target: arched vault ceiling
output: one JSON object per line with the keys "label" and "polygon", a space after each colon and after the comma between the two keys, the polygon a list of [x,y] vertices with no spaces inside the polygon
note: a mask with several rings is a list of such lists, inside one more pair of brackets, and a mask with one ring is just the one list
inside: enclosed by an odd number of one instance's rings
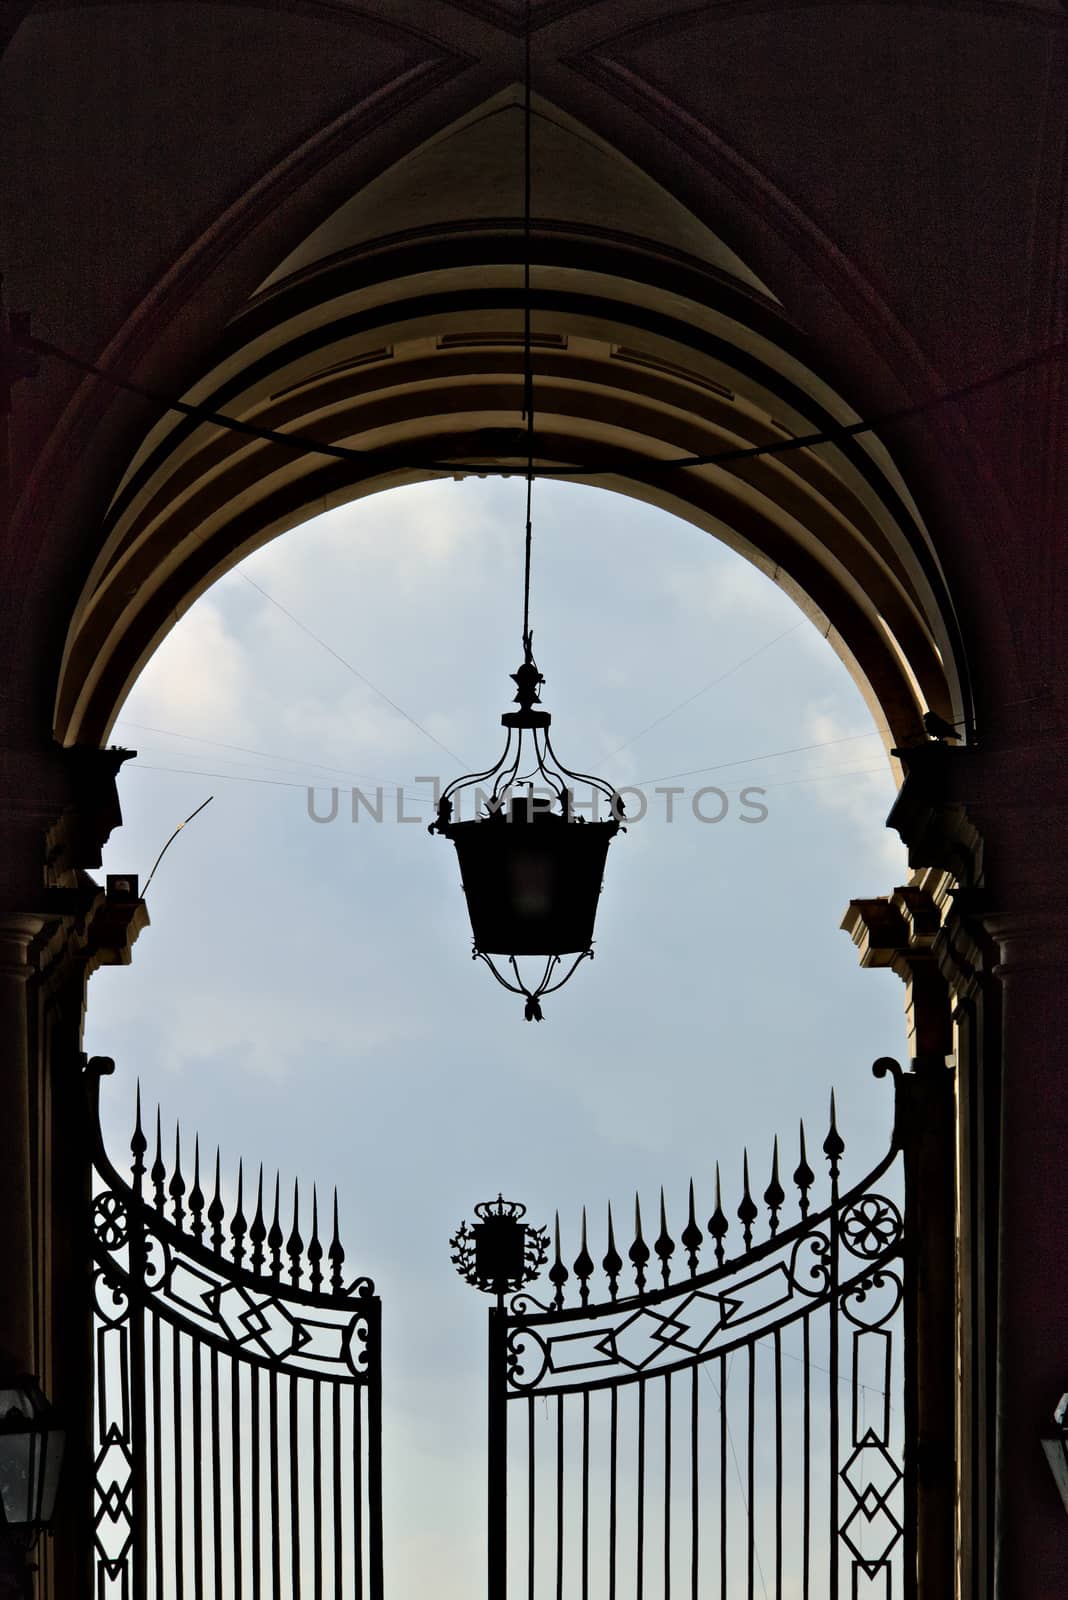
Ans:
{"label": "arched vault ceiling", "polygon": [[[1068,262],[1065,192],[1068,17],[1053,0],[738,0],[673,6],[661,0],[533,0],[535,85],[542,101],[662,192],[775,296],[818,370],[857,414],[873,415],[938,391],[1062,338]],[[511,91],[523,72],[519,0],[121,0],[105,4],[46,2],[6,6],[0,65],[0,201],[5,299],[45,337],[174,394],[209,372],[249,297],[329,216],[466,115]],[[974,658],[987,711],[1048,681],[1066,621],[1059,548],[1068,510],[1063,454],[1068,418],[1061,362],[895,429],[893,455],[918,502]],[[9,431],[16,514],[10,576],[32,593],[19,628],[7,629],[3,645],[14,705],[51,706],[70,615],[98,558],[108,504],[152,417],[150,409],[50,361],[17,391]],[[552,183],[566,191],[568,172],[547,175],[544,216],[553,219]],[[1036,584],[1046,604],[1026,604]]]}
{"label": "arched vault ceiling", "polygon": [[[383,486],[478,467],[521,469],[522,232],[517,223],[416,228],[310,260],[298,251],[289,276],[274,279],[233,323],[189,401],[274,430],[360,451],[360,461],[339,463],[168,415],[150,432],[119,486],[103,524],[104,543],[74,615],[57,702],[57,732],[64,740],[100,740],[137,671],[184,608],[242,554],[315,511]],[[945,668],[953,655],[937,565],[905,487],[878,439],[694,470],[664,469],[670,458],[772,442],[856,416],[805,362],[777,307],[716,267],[595,225],[540,223],[531,239],[538,459],[581,468],[584,481],[621,489],[670,509],[727,540],[792,594],[849,665],[891,742],[916,736],[923,704],[959,713],[960,690]]]}

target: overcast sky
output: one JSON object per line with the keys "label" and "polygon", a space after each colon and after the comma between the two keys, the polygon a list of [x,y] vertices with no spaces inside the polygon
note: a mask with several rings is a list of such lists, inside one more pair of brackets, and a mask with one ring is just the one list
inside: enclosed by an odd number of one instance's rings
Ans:
{"label": "overcast sky", "polygon": [[[891,1093],[869,1075],[875,1057],[905,1053],[901,984],[887,972],[862,972],[839,920],[850,897],[883,894],[905,879],[904,849],[883,824],[895,793],[880,738],[844,667],[785,595],[738,556],[688,524],[624,498],[565,483],[536,486],[533,629],[557,751],[568,765],[646,790],[648,813],[610,846],[595,953],[533,1025],[472,955],[453,846],[428,834],[430,777],[450,778],[494,761],[520,655],[523,483],[469,480],[403,488],[326,514],[269,545],[217,584],[168,636],[131,693],[112,737],[139,752],[120,777],[124,822],[107,848],[105,870],[146,872],[175,824],[211,793],[213,802],[172,845],[147,896],[152,924],[137,943],[132,968],[104,970],[91,980],[86,1048],[116,1057],[117,1075],[104,1086],[106,1136],[122,1166],[138,1075],[146,1102],[222,1155],[231,1175],[239,1157],[340,1195],[349,1269],[372,1274],[385,1304],[387,1574],[393,1593],[415,1592],[433,1568],[436,1600],[466,1600],[481,1575],[485,1301],[452,1274],[447,1238],[476,1202],[504,1191],[546,1222],[558,1206],[571,1256],[583,1203],[596,1221],[590,1250],[600,1258],[607,1199],[625,1216],[638,1188],[651,1219],[662,1182],[678,1237],[690,1175],[707,1218],[715,1160],[736,1206],[744,1144],[764,1187],[775,1132],[794,1166],[799,1117],[822,1142],[831,1087],[837,1088],[847,1176],[860,1177],[886,1151]],[[383,821],[351,820],[351,788],[383,793]],[[739,790],[761,787],[766,820],[747,821]],[[663,785],[683,786],[669,824]],[[396,821],[396,785],[417,824]]]}

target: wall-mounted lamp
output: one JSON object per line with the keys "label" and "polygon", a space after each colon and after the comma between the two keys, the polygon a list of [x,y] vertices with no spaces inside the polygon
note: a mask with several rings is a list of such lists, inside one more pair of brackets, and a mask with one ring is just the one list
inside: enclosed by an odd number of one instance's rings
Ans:
{"label": "wall-mounted lamp", "polygon": [[47,1530],[52,1522],[56,1493],[66,1434],[35,1378],[25,1377],[17,1380],[0,1381],[0,1539],[29,1548],[42,1530]]}
{"label": "wall-mounted lamp", "polygon": [[1043,1435],[1041,1442],[1066,1510],[1068,1510],[1068,1392],[1061,1396],[1053,1414],[1054,1431]]}

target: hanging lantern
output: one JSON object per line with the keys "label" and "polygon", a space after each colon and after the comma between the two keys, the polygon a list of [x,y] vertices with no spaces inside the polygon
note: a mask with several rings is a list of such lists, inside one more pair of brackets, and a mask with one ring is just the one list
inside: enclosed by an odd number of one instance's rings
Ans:
{"label": "hanging lantern", "polygon": [[[541,998],[564,985],[582,960],[592,956],[594,924],[609,842],[622,827],[622,800],[605,780],[568,770],[554,753],[549,734],[551,715],[540,707],[538,690],[544,681],[532,658],[530,633],[526,633],[524,662],[513,675],[519,709],[501,716],[508,738],[503,754],[492,769],[457,779],[442,792],[436,821],[429,828],[455,843],[471,922],[475,958],[483,960],[504,987],[525,997],[526,1020],[542,1020]],[[578,815],[579,805],[609,812],[603,819]],[[536,958],[526,979],[518,966],[521,957]],[[465,795],[473,808],[469,818],[461,816]],[[576,787],[588,789],[588,799],[578,800]]]}
{"label": "hanging lantern", "polygon": [[[526,444],[526,510],[522,664],[513,675],[519,709],[502,715],[508,743],[495,767],[457,779],[444,790],[431,831],[444,835],[455,844],[471,921],[475,958],[483,960],[504,987],[525,998],[525,1019],[542,1021],[541,999],[566,983],[581,962],[593,955],[593,930],[608,846],[623,822],[622,800],[609,782],[565,768],[556,756],[549,736],[550,714],[540,706],[539,689],[544,680],[533,659],[530,623],[530,590],[535,430],[530,281],[531,189],[531,97],[529,0],[525,31],[524,154],[524,312],[522,409]],[[576,784],[589,789],[590,820],[577,814]],[[465,820],[460,813],[464,794],[472,800],[472,815]],[[521,957],[534,963],[525,979],[518,965]],[[605,802],[610,815],[599,819],[596,808]]]}

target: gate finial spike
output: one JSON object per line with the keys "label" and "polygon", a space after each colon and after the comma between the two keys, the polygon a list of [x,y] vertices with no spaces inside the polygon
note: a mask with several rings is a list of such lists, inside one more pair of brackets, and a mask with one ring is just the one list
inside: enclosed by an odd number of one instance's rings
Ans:
{"label": "gate finial spike", "polygon": [[293,1197],[293,1221],[291,1233],[286,1243],[286,1251],[290,1261],[290,1276],[293,1287],[298,1287],[301,1274],[301,1258],[303,1251],[303,1242],[299,1230],[299,1203],[298,1180],[295,1178]]}
{"label": "gate finial spike", "polygon": [[579,1283],[581,1302],[584,1307],[589,1302],[589,1280],[594,1268],[594,1263],[588,1251],[587,1226],[587,1207],[583,1206],[580,1250],[573,1263],[573,1271]]}
{"label": "gate finial spike", "polygon": [[204,1233],[203,1213],[205,1198],[201,1188],[200,1178],[199,1135],[195,1134],[193,1183],[189,1196],[189,1207],[191,1218],[191,1232],[198,1241]]}
{"label": "gate finial spike", "polygon": [[273,1217],[270,1229],[267,1236],[267,1243],[271,1252],[271,1271],[273,1276],[279,1277],[281,1268],[281,1252],[284,1241],[284,1237],[280,1222],[280,1173],[276,1172],[276,1179],[274,1193]]}
{"label": "gate finial spike", "polygon": [[568,1270],[562,1261],[560,1235],[559,1212],[555,1212],[554,1230],[554,1262],[548,1274],[549,1279],[555,1285],[555,1292],[553,1304],[554,1309],[558,1310],[562,1309],[564,1296],[563,1292],[565,1284],[569,1276]]}
{"label": "gate finial spike", "polygon": [[616,1248],[611,1202],[609,1202],[607,1219],[608,1223],[608,1245],[606,1253],[602,1261],[602,1266],[608,1278],[610,1299],[614,1301],[617,1297],[619,1275],[622,1269],[623,1261]]}
{"label": "gate finial spike", "polygon": [[247,1223],[243,1211],[243,1159],[239,1158],[236,1205],[230,1228],[232,1244],[232,1255],[235,1265],[241,1266],[244,1253],[244,1237],[247,1231]]}
{"label": "gate finial spike", "polygon": [[252,1247],[251,1258],[251,1265],[253,1272],[259,1272],[263,1266],[264,1254],[263,1246],[267,1231],[263,1212],[263,1167],[261,1162],[258,1169],[256,1211],[249,1231],[249,1236]]}
{"label": "gate finial spike", "polygon": [[221,1253],[223,1241],[222,1223],[225,1215],[221,1192],[221,1159],[219,1146],[217,1145],[215,1161],[214,1180],[214,1192],[208,1207],[207,1215],[212,1228],[211,1237],[212,1247],[217,1253]]}
{"label": "gate finial spike", "polygon": [[181,1229],[184,1217],[184,1208],[182,1200],[186,1187],[181,1173],[180,1160],[180,1124],[176,1121],[174,1169],[168,1189],[172,1200],[173,1210],[173,1219],[176,1225]]}
{"label": "gate finial spike", "polygon": [[132,1172],[137,1192],[140,1196],[143,1186],[143,1178],[145,1171],[144,1157],[147,1150],[147,1141],[145,1137],[142,1124],[141,1095],[140,1079],[136,1083],[135,1116],[135,1124],[130,1147],[133,1158],[132,1165]]}
{"label": "gate finial spike", "polygon": [[807,1161],[805,1126],[802,1118],[799,1125],[800,1133],[800,1162],[793,1174],[793,1179],[799,1190],[799,1207],[802,1220],[806,1219],[809,1208],[809,1192],[815,1180],[815,1175]]}
{"label": "gate finial spike", "polygon": [[738,1209],[738,1216],[743,1225],[743,1236],[745,1248],[750,1249],[752,1238],[752,1226],[758,1215],[758,1209],[751,1197],[747,1147],[743,1152],[743,1197]]}
{"label": "gate finial spike", "polygon": [[715,1168],[715,1208],[708,1222],[708,1229],[714,1240],[717,1266],[722,1266],[724,1259],[724,1239],[728,1231],[729,1224],[722,1207],[720,1166],[717,1160]]}
{"label": "gate finial spike", "polygon": [[837,1179],[841,1157],[844,1152],[845,1146],[837,1128],[835,1092],[832,1088],[830,1100],[830,1122],[829,1131],[824,1143],[823,1149],[830,1162],[832,1179]]}
{"label": "gate finial spike", "polygon": [[661,1263],[661,1269],[664,1288],[670,1284],[670,1257],[674,1254],[675,1244],[668,1232],[666,1214],[664,1190],[661,1185],[659,1199],[660,1232],[653,1247]]}
{"label": "gate finial spike", "polygon": [[779,1148],[777,1134],[774,1139],[771,1179],[763,1197],[770,1211],[770,1232],[773,1237],[776,1233],[779,1225],[779,1215],[785,1200],[785,1193],[781,1185],[779,1174]]}
{"label": "gate finial spike", "polygon": [[339,1231],[338,1208],[338,1196],[336,1185],[333,1191],[333,1229],[331,1242],[328,1251],[328,1256],[331,1263],[331,1288],[336,1292],[340,1292],[342,1287],[342,1265],[346,1256],[340,1240]]}
{"label": "gate finial spike", "polygon": [[310,1282],[313,1291],[317,1291],[321,1285],[323,1277],[321,1263],[323,1256],[323,1248],[319,1238],[317,1206],[317,1187],[313,1183],[312,1208],[312,1231],[307,1253],[310,1269]]}
{"label": "gate finial spike", "polygon": [[157,1106],[155,1137],[155,1153],[150,1175],[154,1190],[154,1201],[157,1208],[162,1212],[164,1204],[164,1185],[166,1177],[166,1170],[162,1155],[161,1114],[159,1103]]}
{"label": "gate finial spike", "polygon": [[688,1217],[686,1226],[681,1236],[681,1241],[687,1252],[687,1258],[690,1276],[696,1276],[700,1248],[703,1241],[703,1235],[696,1221],[695,1206],[694,1184],[692,1176],[689,1181],[688,1202]]}
{"label": "gate finial spike", "polygon": [[629,1258],[635,1269],[635,1279],[638,1293],[641,1294],[644,1290],[647,1263],[651,1253],[643,1240],[639,1196],[636,1191],[635,1198],[635,1238],[628,1252]]}

